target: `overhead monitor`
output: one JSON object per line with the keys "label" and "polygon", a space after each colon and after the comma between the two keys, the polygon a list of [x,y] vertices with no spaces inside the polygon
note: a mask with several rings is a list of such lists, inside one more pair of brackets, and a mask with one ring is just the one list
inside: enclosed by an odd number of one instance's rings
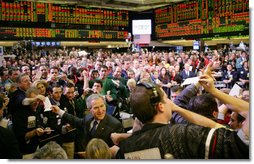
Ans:
{"label": "overhead monitor", "polygon": [[183,46],[176,46],[176,49],[177,53],[181,53],[179,52],[183,51]]}
{"label": "overhead monitor", "polygon": [[200,42],[195,40],[193,43],[193,49],[195,50],[199,50],[200,46]]}
{"label": "overhead monitor", "polygon": [[60,46],[62,44],[60,42],[56,42],[56,46]]}
{"label": "overhead monitor", "polygon": [[37,47],[41,45],[41,43],[40,42],[36,42],[36,45]]}
{"label": "overhead monitor", "polygon": [[41,46],[45,46],[46,43],[45,42],[41,42],[40,46],[41,44]]}
{"label": "overhead monitor", "polygon": [[150,29],[152,29],[151,24],[151,20],[149,19],[146,19],[142,20],[132,20],[132,34],[135,35],[150,34],[151,34],[152,30]]}

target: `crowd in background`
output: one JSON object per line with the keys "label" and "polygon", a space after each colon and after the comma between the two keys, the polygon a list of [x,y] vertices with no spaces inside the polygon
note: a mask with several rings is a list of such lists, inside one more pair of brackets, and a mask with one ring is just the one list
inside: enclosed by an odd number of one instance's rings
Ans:
{"label": "crowd in background", "polygon": [[[151,52],[144,49],[140,52],[131,52],[115,53],[101,50],[88,54],[80,54],[76,48],[69,49],[65,48],[52,51],[35,51],[31,52],[15,50],[16,57],[4,57],[0,71],[1,82],[0,87],[2,108],[1,125],[12,131],[6,142],[1,138],[1,147],[9,142],[17,146],[11,150],[9,155],[3,155],[0,150],[1,158],[21,158],[25,159],[52,158],[74,159],[87,158],[114,158],[112,154],[107,154],[115,144],[111,133],[121,134],[130,130],[123,127],[120,112],[133,113],[130,107],[132,92],[139,83],[153,84],[161,87],[167,98],[172,100],[176,105],[202,115],[210,119],[236,131],[242,128],[245,118],[231,106],[224,104],[216,99],[197,83],[186,86],[181,85],[186,79],[206,75],[207,66],[212,63],[213,77],[217,84],[223,84],[218,88],[226,94],[237,83],[242,89],[239,99],[249,102],[249,53],[245,51],[236,51],[229,49],[220,49],[207,52],[200,52],[195,50],[179,52],[169,52],[159,51]],[[171,120],[171,124],[186,123],[190,121],[180,114],[173,111]],[[96,155],[91,144],[95,144],[104,156]],[[44,102],[49,100],[54,109],[46,110]],[[55,149],[60,154],[52,153]],[[139,127],[143,127],[144,119]],[[119,153],[116,157],[123,158]],[[91,140],[98,138],[102,140]]]}

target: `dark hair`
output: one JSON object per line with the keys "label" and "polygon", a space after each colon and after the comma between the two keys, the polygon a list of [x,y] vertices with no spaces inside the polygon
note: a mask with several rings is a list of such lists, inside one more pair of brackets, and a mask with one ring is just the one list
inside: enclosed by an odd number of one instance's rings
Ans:
{"label": "dark hair", "polygon": [[58,87],[62,88],[62,86],[61,85],[57,83],[53,83],[51,86],[52,90],[54,88],[60,88]]}
{"label": "dark hair", "polygon": [[0,74],[0,76],[4,76],[6,74],[4,72],[9,70],[6,68],[1,67]]}
{"label": "dark hair", "polygon": [[95,78],[94,83],[98,83],[102,86],[100,87],[103,87],[103,83],[102,80],[98,79],[96,79]]}
{"label": "dark hair", "polygon": [[47,88],[47,92],[52,93],[53,93],[53,88],[59,88],[63,89],[63,87],[58,83],[54,83]]}
{"label": "dark hair", "polygon": [[202,115],[211,119],[214,119],[213,112],[218,112],[217,102],[216,101],[214,97],[210,94],[206,94],[208,93],[197,96],[191,98],[188,105],[188,109],[194,112]]}
{"label": "dark hair", "polygon": [[19,69],[15,67],[11,67],[8,72],[9,75],[12,75],[14,71],[18,71]]}
{"label": "dark hair", "polygon": [[174,85],[176,86],[171,87],[171,92],[175,92],[173,93],[177,92],[180,92],[184,89],[179,85]]}
{"label": "dark hair", "polygon": [[50,70],[55,69],[59,71],[59,68],[56,66],[54,66],[50,68]]}
{"label": "dark hair", "polygon": [[22,72],[22,68],[26,66],[30,69],[28,70],[31,70],[29,65],[25,64],[20,67],[20,71]]}
{"label": "dark hair", "polygon": [[93,74],[94,73],[99,73],[99,71],[94,69],[90,72]]}
{"label": "dark hair", "polygon": [[133,91],[130,98],[130,106],[132,111],[134,115],[135,116],[143,123],[151,122],[156,114],[157,114],[157,110],[155,108],[156,103],[161,102],[162,100],[163,93],[159,87],[160,86],[154,85],[153,87],[147,88],[146,86],[138,84],[134,90]]}
{"label": "dark hair", "polygon": [[245,119],[242,115],[238,114],[240,113],[235,113],[237,114],[237,119],[238,123],[241,123],[246,120]]}
{"label": "dark hair", "polygon": [[182,77],[178,74],[176,74],[174,78],[174,79],[179,85],[181,83],[182,79]]}
{"label": "dark hair", "polygon": [[77,73],[77,68],[75,66],[71,66],[70,69],[70,71],[68,72],[73,73]]}
{"label": "dark hair", "polygon": [[100,69],[102,69],[103,68],[108,70],[108,67],[105,65],[101,65]]}
{"label": "dark hair", "polygon": [[66,83],[68,84],[64,87],[67,88],[71,88],[76,86],[72,83]]}

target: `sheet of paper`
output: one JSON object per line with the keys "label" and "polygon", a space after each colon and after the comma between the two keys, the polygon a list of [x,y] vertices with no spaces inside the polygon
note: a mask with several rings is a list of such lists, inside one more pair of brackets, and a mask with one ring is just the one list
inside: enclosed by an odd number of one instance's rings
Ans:
{"label": "sheet of paper", "polygon": [[147,149],[139,151],[138,151],[127,153],[124,154],[126,160],[127,159],[131,159],[135,160],[140,159],[161,159],[161,157],[159,149],[157,147],[155,148]]}
{"label": "sheet of paper", "polygon": [[4,118],[0,121],[0,126],[4,128],[7,128],[8,127],[8,123],[10,121]]}
{"label": "sheet of paper", "polygon": [[199,78],[200,77],[191,77],[193,78],[188,78],[181,84],[182,86],[192,84],[198,82]]}
{"label": "sheet of paper", "polygon": [[51,108],[52,105],[48,97],[46,97],[44,103],[44,112],[49,111],[53,110]]}
{"label": "sheet of paper", "polygon": [[235,84],[234,84],[233,88],[230,90],[229,95],[234,96],[240,96],[242,89],[239,85]]}
{"label": "sheet of paper", "polygon": [[132,117],[132,115],[126,112],[121,111],[120,114],[120,118],[123,119],[127,119]]}

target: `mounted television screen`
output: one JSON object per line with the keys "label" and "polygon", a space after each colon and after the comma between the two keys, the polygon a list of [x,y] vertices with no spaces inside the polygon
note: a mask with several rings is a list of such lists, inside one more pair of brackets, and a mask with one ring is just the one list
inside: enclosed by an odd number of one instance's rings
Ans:
{"label": "mounted television screen", "polygon": [[36,42],[36,45],[37,47],[41,45],[41,43],[40,42]]}
{"label": "mounted television screen", "polygon": [[151,34],[152,29],[151,25],[151,21],[150,19],[147,19],[143,20],[132,20],[132,34],[135,35],[150,34]]}
{"label": "mounted television screen", "polygon": [[183,46],[176,46],[176,49],[177,53],[181,53],[179,52],[183,51]]}
{"label": "mounted television screen", "polygon": [[41,46],[45,46],[45,42],[41,42]]}
{"label": "mounted television screen", "polygon": [[200,42],[198,41],[194,41],[193,44],[193,49],[195,50],[199,50],[200,44]]}
{"label": "mounted television screen", "polygon": [[60,42],[56,42],[56,46],[60,46],[61,45]]}

